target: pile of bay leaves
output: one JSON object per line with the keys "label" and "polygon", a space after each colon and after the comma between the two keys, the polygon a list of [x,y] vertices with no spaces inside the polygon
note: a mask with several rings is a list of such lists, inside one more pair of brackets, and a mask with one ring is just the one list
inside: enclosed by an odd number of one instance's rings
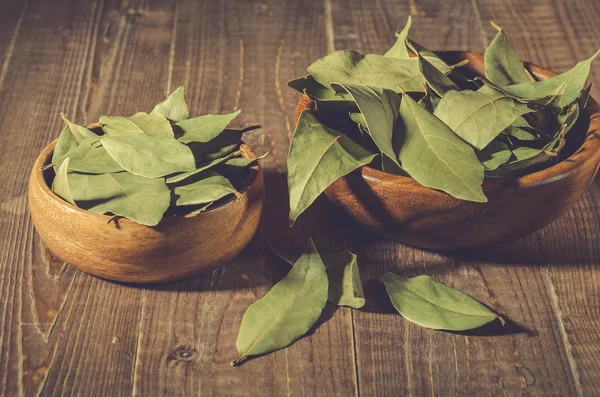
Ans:
{"label": "pile of bay leaves", "polygon": [[128,117],[102,115],[99,121],[101,131],[96,132],[71,122],[62,114],[66,125],[59,137],[52,156],[52,162],[44,168],[54,167],[55,173],[51,190],[70,203],[94,213],[109,214],[130,219],[144,225],[153,226],[158,224],[164,216],[171,216],[202,212],[211,206],[235,196],[240,197],[239,189],[245,187],[246,168],[258,159],[243,158],[240,146],[242,133],[256,127],[239,130],[226,129],[227,125],[241,112],[219,115],[210,114],[190,119],[184,88],[180,86],[164,101],[156,105],[150,113],[140,112]]}
{"label": "pile of bay leaves", "polygon": [[476,76],[462,68],[466,62],[449,65],[436,55],[408,37],[411,21],[410,16],[405,28],[397,33],[397,41],[384,55],[362,54],[356,51],[338,51],[316,61],[308,67],[309,76],[290,81],[288,85],[315,101],[314,109],[302,111],[292,140],[288,160],[288,181],[290,196],[290,224],[335,180],[368,163],[388,173],[412,177],[422,185],[443,191],[459,199],[477,202],[488,201],[482,189],[483,177],[514,177],[551,165],[565,145],[567,134],[576,122],[588,98],[590,87],[584,89],[591,63],[598,53],[578,63],[571,69],[553,78],[537,82],[520,62],[502,30],[494,25],[499,31],[485,51],[485,76]]}
{"label": "pile of bay leaves", "polygon": [[[248,308],[242,320],[236,344],[239,355],[231,364],[238,365],[251,356],[261,355],[287,346],[303,336],[317,323],[327,303],[358,309],[365,305],[365,298],[358,268],[357,256],[352,252],[322,247],[317,248],[311,239],[304,250],[297,247],[277,248],[271,247],[274,253],[292,266],[286,276],[263,297]],[[393,273],[386,273],[380,279],[396,311],[409,321],[427,328],[454,331],[462,331],[478,328],[497,319],[504,326],[504,319],[486,306],[468,295],[425,276],[406,278]]]}

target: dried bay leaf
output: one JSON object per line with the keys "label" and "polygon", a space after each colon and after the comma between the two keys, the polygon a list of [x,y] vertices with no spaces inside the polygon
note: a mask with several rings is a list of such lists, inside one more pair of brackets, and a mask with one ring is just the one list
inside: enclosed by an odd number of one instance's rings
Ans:
{"label": "dried bay leaf", "polygon": [[[394,127],[396,123],[400,101],[400,97],[393,91],[378,88],[349,84],[344,85],[335,83],[331,85],[336,91],[343,90],[349,94],[355,102],[363,116],[366,129],[369,134],[387,161],[382,160],[382,165],[385,172],[396,174],[404,174],[402,170],[396,156],[392,140]],[[357,121],[362,125],[362,120]]]}
{"label": "dried bay leaf", "polygon": [[499,31],[487,48],[484,55],[485,69],[485,74],[487,79],[496,84],[503,86],[522,83],[531,82],[532,80],[529,74],[520,61],[512,47],[510,45],[504,31],[500,28],[494,25]]}
{"label": "dried bay leaf", "polygon": [[185,87],[180,86],[162,102],[156,105],[153,109],[151,113],[158,113],[160,114],[172,122],[178,122],[189,118],[189,110],[185,95]]}
{"label": "dried bay leaf", "polygon": [[509,148],[507,144],[501,140],[495,139],[482,150],[477,153],[477,155],[480,161],[484,166],[487,171],[491,171],[495,170],[503,164],[507,163],[512,157],[512,152]]}
{"label": "dried bay leaf", "polygon": [[197,142],[202,143],[206,143],[213,140],[224,131],[229,123],[238,116],[241,110],[232,113],[220,115],[210,114],[197,117],[181,121],[175,124],[174,128],[179,131],[181,135],[178,140],[183,143]]}
{"label": "dried bay leaf", "polygon": [[406,44],[408,38],[408,34],[410,29],[412,25],[412,18],[409,14],[406,24],[404,28],[396,33],[397,40],[394,44],[383,56],[389,57],[393,57],[401,59],[406,59],[410,58],[409,50]]}
{"label": "dried bay leaf", "polygon": [[134,175],[127,172],[118,173],[94,175],[90,174],[70,173],[68,179],[74,199],[78,206],[92,212],[103,214],[110,213],[130,219],[147,226],[153,226],[159,223],[170,204],[171,196],[170,191],[163,178],[156,178],[152,179]]}
{"label": "dried bay leaf", "polygon": [[73,171],[95,174],[111,173],[124,171],[124,168],[119,165],[108,153],[99,141],[97,136],[94,140],[86,139],[77,146],[68,151],[65,155],[55,160],[58,167],[66,158],[70,159],[68,170]]}
{"label": "dried bay leaf", "polygon": [[325,126],[309,111],[305,110],[301,115],[291,142],[288,158],[288,183],[290,194],[290,226],[294,223],[298,216],[331,184],[339,178],[362,166],[370,163],[375,156],[360,146],[345,135]]}
{"label": "dried bay leaf", "polygon": [[363,85],[387,89],[397,92],[403,90],[407,92],[424,92],[424,81],[418,69],[418,62],[417,58],[400,59],[371,54],[363,55],[358,52],[345,50],[346,51],[338,51],[316,61],[308,67],[308,72],[321,84],[330,88],[332,83]]}
{"label": "dried bay leaf", "polygon": [[399,119],[400,129],[403,142],[399,143],[399,150],[398,157],[402,167],[408,174],[420,183],[425,186],[441,190],[457,198],[470,201],[483,202],[488,201],[481,188],[484,176],[484,167],[479,161],[472,147],[455,135],[449,127],[436,117],[421,107],[408,95],[403,95],[400,106]]}
{"label": "dried bay leaf", "polygon": [[238,157],[234,157],[229,159],[223,163],[217,166],[217,170],[220,174],[224,175],[230,178],[237,174],[241,172],[245,169],[251,166],[268,155],[268,152],[260,156],[254,158]]}
{"label": "dried bay leaf", "polygon": [[241,155],[243,151],[236,151],[229,154],[223,157],[213,160],[208,163],[202,164],[197,168],[193,170],[175,175],[171,177],[167,178],[166,182],[170,184],[180,182],[184,180],[197,174],[212,168],[224,162],[225,162],[233,157]]}
{"label": "dried bay leaf", "polygon": [[458,86],[445,74],[438,69],[423,56],[417,53],[419,71],[427,84],[439,97],[443,97],[448,91],[455,90],[460,90]]}
{"label": "dried bay leaf", "polygon": [[197,180],[192,184],[176,187],[174,191],[178,196],[176,203],[178,206],[189,205],[208,204],[230,195],[234,195],[239,198],[241,195],[235,188],[228,179],[214,171],[210,170],[206,170],[196,176]]}
{"label": "dried bay leaf", "polygon": [[63,156],[69,151],[78,145],[86,139],[97,140],[98,136],[92,131],[82,126],[75,124],[68,120],[66,116],[61,112],[61,117],[66,125],[60,134],[54,149],[52,158],[52,162],[56,163],[59,158]]}
{"label": "dried bay leaf", "polygon": [[52,184],[52,191],[60,197],[71,204],[76,205],[70,188],[68,178],[68,174],[69,158],[67,157],[58,168]]}
{"label": "dried bay leaf", "polygon": [[458,136],[477,149],[481,150],[485,147],[504,130],[508,127],[519,117],[532,111],[527,105],[520,103],[501,93],[488,94],[477,91],[465,90],[461,91],[450,91],[442,98],[433,114],[451,128]]}
{"label": "dried bay leaf", "polygon": [[[357,260],[357,256],[351,252],[329,247],[317,247],[318,252],[325,265],[329,281],[328,296],[328,301],[338,306],[345,306],[357,309],[364,306],[365,300],[362,283],[360,277]],[[293,266],[302,253],[302,247],[291,247],[277,248],[269,244],[270,249],[278,256]]]}
{"label": "dried bay leaf", "polygon": [[267,294],[248,308],[243,317],[237,339],[236,345],[239,355],[231,364],[237,365],[250,356],[263,354],[286,347],[304,335],[318,320],[327,301],[328,293],[328,280],[324,265],[312,241],[309,240],[306,250],[283,279],[272,287]]}
{"label": "dried bay leaf", "polygon": [[292,80],[287,83],[288,86],[316,101],[327,106],[340,109],[351,110],[356,109],[356,104],[349,95],[344,92],[339,93],[332,89],[324,86],[318,83],[313,76],[309,75],[305,77]]}
{"label": "dried bay leaf", "polygon": [[100,122],[101,126],[108,136],[112,137],[123,136],[127,136],[141,134],[146,134],[158,137],[174,137],[173,130],[168,120],[161,113],[152,113],[148,114],[143,112],[139,112],[130,117],[112,116],[101,115]]}
{"label": "dried bay leaf", "polygon": [[504,320],[498,315],[475,299],[464,293],[434,280],[427,276],[420,276],[412,278],[405,278],[392,273],[386,273],[381,278],[394,307],[401,315],[410,321],[426,328],[456,331],[462,331],[477,328],[497,319],[504,324]]}
{"label": "dried bay leaf", "polygon": [[591,63],[600,52],[600,50],[589,58],[579,62],[571,69],[554,77],[544,80],[528,82],[501,87],[501,90],[512,97],[522,101],[533,101],[545,98],[552,98],[549,102],[550,106],[560,109],[565,108],[579,97],[585,85],[590,69]]}
{"label": "dried bay leaf", "polygon": [[195,160],[191,150],[186,146],[171,138],[154,136],[146,134],[137,134],[133,135],[113,136],[103,136],[100,139],[107,152],[126,170],[135,175],[150,178],[155,178],[181,171],[189,171],[195,169]]}

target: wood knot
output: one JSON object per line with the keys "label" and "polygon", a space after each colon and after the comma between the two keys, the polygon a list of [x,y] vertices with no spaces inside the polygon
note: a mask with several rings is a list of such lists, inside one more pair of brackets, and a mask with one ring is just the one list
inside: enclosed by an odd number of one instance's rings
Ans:
{"label": "wood knot", "polygon": [[179,346],[173,350],[167,357],[168,361],[177,361],[188,362],[193,361],[197,358],[198,354],[197,350],[191,346]]}

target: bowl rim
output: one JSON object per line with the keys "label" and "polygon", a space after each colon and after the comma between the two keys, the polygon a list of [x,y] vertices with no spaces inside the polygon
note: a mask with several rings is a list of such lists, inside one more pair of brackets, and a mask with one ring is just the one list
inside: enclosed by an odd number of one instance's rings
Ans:
{"label": "bowl rim", "polygon": [[[32,181],[39,185],[42,193],[57,204],[67,208],[71,212],[84,216],[101,219],[107,224],[114,216],[103,214],[98,214],[76,206],[66,201],[54,193],[48,185],[44,176],[44,170],[40,170],[49,160],[57,143],[57,138],[46,146],[39,154],[34,163],[32,171]],[[163,217],[157,225],[151,226],[146,226],[127,218],[123,217],[119,218],[119,225],[124,223],[128,224],[155,228],[167,222],[182,219],[193,219],[200,216],[223,210],[238,202],[241,198],[232,197],[227,200],[205,211],[195,214],[188,214],[181,216],[171,216]],[[242,196],[247,195],[249,190],[256,182],[260,170],[258,162],[250,167],[250,174],[248,178],[248,183],[239,191]],[[257,157],[249,146],[245,142],[241,141],[239,148],[242,152],[242,157],[253,159]],[[90,127],[95,125],[93,123],[87,126]]]}
{"label": "bowl rim", "polygon": [[[591,161],[595,163],[596,172],[600,164],[600,105],[591,95],[583,112],[589,120],[589,124],[583,142],[570,156],[551,166],[519,177],[484,178],[483,187],[485,192],[486,185],[490,185],[493,181],[506,180],[516,181],[520,188],[533,188],[568,178],[584,164]],[[439,192],[454,200],[465,202],[436,189],[430,188],[420,184],[410,177],[392,174],[365,165],[359,168],[365,177],[375,182],[395,180],[405,182],[409,181],[416,182],[415,188],[423,192]],[[480,52],[443,50],[445,51],[433,51],[442,58],[450,56],[464,59],[475,60],[482,62],[484,55]],[[554,72],[531,62],[521,61],[527,70],[537,79],[544,80],[556,76]],[[314,103],[312,99],[303,94],[297,105],[295,115],[295,125],[301,112],[312,107]]]}

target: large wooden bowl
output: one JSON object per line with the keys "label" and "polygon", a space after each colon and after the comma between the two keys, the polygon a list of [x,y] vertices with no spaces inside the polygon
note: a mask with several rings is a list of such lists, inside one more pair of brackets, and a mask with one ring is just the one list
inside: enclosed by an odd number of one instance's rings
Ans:
{"label": "large wooden bowl", "polygon": [[[550,167],[518,178],[495,179],[487,178],[482,186],[489,200],[486,204],[458,200],[445,193],[421,185],[411,178],[393,175],[365,166],[336,181],[324,193],[336,205],[342,208],[357,222],[389,238],[409,245],[430,249],[454,249],[486,246],[513,240],[536,231],[551,222],[566,211],[584,192],[596,175],[600,162],[600,106],[591,97],[581,117],[590,122],[578,123],[580,131],[570,130],[569,136],[581,135],[583,142],[569,157]],[[456,63],[464,59],[470,60],[468,67],[479,76],[484,74],[483,54],[449,51],[438,54],[449,63]],[[557,74],[528,62],[523,64],[537,79],[547,79]],[[305,95],[298,103],[295,114],[296,123],[302,111],[313,106],[313,102]]]}
{"label": "large wooden bowl", "polygon": [[[251,168],[248,188],[243,189],[240,200],[234,198],[201,214],[178,217],[165,217],[156,227],[148,227],[127,219],[119,219],[117,223],[109,222],[110,216],[93,213],[74,206],[58,197],[51,191],[40,167],[47,163],[54,149],[56,141],[46,147],[37,158],[30,175],[29,192],[29,206],[33,222],[44,243],[55,256],[90,274],[115,281],[146,283],[173,281],[210,270],[239,254],[250,241],[257,230],[263,206],[263,174],[257,164]],[[242,145],[243,156],[253,158],[254,154],[247,145]]]}

